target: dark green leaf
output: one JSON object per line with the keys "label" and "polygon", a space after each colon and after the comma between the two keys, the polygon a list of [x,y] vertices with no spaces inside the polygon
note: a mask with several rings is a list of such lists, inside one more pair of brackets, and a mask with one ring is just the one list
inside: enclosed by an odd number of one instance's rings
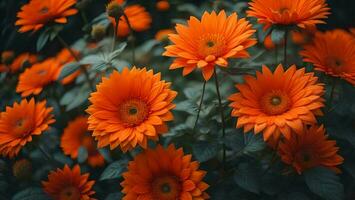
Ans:
{"label": "dark green leaf", "polygon": [[37,51],[40,51],[45,45],[48,41],[50,37],[50,33],[46,30],[47,31],[43,31],[40,35],[37,40],[36,47]]}
{"label": "dark green leaf", "polygon": [[80,64],[76,62],[72,62],[70,63],[69,63],[63,66],[59,76],[58,79],[59,80],[61,80],[75,72],[80,68]]}
{"label": "dark green leaf", "polygon": [[240,164],[234,174],[234,179],[237,184],[242,188],[248,191],[255,193],[259,193],[260,191],[260,180],[258,171],[254,166],[246,164],[247,163],[243,163],[241,164]]}
{"label": "dark green leaf", "polygon": [[82,146],[81,146],[78,151],[78,161],[79,163],[83,163],[87,160],[88,156],[88,152],[86,148]]}
{"label": "dark green leaf", "polygon": [[33,187],[29,188],[28,188],[19,192],[13,196],[12,200],[50,200],[50,198],[43,192],[41,188]]}
{"label": "dark green leaf", "polygon": [[127,43],[125,42],[122,43],[121,42],[117,49],[112,52],[111,54],[110,52],[109,59],[111,61],[115,59],[120,55],[127,45]]}
{"label": "dark green leaf", "polygon": [[116,161],[112,163],[107,167],[106,168],[102,174],[101,173],[100,180],[104,180],[120,178],[122,173],[126,168],[127,162],[125,161],[119,160],[121,161]]}
{"label": "dark green leaf", "polygon": [[304,177],[305,181],[309,188],[312,192],[327,200],[343,200],[344,198],[344,189],[342,184],[339,179],[339,178],[334,171],[324,167],[317,167],[305,171],[304,173]]}
{"label": "dark green leaf", "polygon": [[266,146],[261,134],[256,135],[253,133],[247,133],[245,136],[245,146],[244,150],[243,150],[245,154],[248,154],[257,152],[263,150]]}
{"label": "dark green leaf", "polygon": [[111,193],[104,199],[107,200],[115,200],[122,199],[122,193],[118,192],[116,193]]}
{"label": "dark green leaf", "polygon": [[194,155],[199,162],[204,162],[216,156],[218,152],[220,147],[219,144],[215,143],[210,143],[206,141],[200,141],[196,143],[195,142],[192,147]]}

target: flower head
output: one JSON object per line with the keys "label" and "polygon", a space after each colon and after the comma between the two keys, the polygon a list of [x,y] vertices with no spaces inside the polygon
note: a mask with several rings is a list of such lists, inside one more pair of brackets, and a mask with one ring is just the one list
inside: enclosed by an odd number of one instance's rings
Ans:
{"label": "flower head", "polygon": [[83,116],[79,116],[69,123],[68,125],[64,130],[63,134],[61,138],[61,147],[66,155],[70,155],[72,159],[76,159],[78,156],[78,152],[80,147],[85,147],[88,153],[88,157],[87,159],[90,166],[95,167],[104,165],[104,159],[103,157],[96,148],[96,144],[93,139],[87,128],[87,117]]}
{"label": "flower head", "polygon": [[98,147],[109,145],[112,150],[118,146],[124,151],[130,150],[138,145],[146,149],[148,139],[158,140],[158,135],[167,131],[166,122],[173,120],[173,116],[170,110],[176,107],[172,102],[177,93],[169,88],[171,84],[161,80],[160,73],[154,75],[152,70],[147,71],[146,68],[138,69],[134,67],[133,69],[124,68],[121,73],[114,71],[109,78],[103,78],[103,81],[97,87],[97,92],[92,93],[89,99],[92,103],[87,110],[90,115],[88,120],[89,130],[93,130],[93,135],[98,142]]}
{"label": "flower head", "polygon": [[324,88],[322,84],[317,83],[318,78],[312,73],[306,73],[304,68],[297,70],[294,65],[285,71],[282,65],[279,65],[273,74],[266,65],[262,67],[262,73],[258,72],[255,79],[253,76],[248,75],[244,77],[245,83],[236,85],[239,91],[228,98],[233,102],[229,105],[233,108],[231,115],[238,118],[237,124],[237,128],[244,127],[244,133],[254,129],[255,134],[263,131],[264,141],[268,140],[272,136],[278,139],[281,133],[287,139],[291,138],[291,132],[302,133],[305,124],[313,124],[317,122],[315,116],[323,114],[320,109],[325,105],[322,96],[324,92]]}
{"label": "flower head", "polygon": [[168,0],[159,0],[156,4],[156,6],[157,10],[161,11],[165,11],[169,10],[170,6],[170,4]]}
{"label": "flower head", "polygon": [[19,82],[17,86],[16,91],[16,92],[21,93],[21,97],[26,97],[32,94],[36,95],[40,93],[46,85],[47,85],[53,82],[57,79],[60,67],[59,68],[60,64],[54,59],[48,59],[44,61],[43,62],[34,64],[32,67],[28,68],[21,74],[20,73]]}
{"label": "flower head", "polygon": [[305,128],[302,134],[296,134],[292,135],[290,140],[286,140],[280,144],[278,151],[281,157],[282,161],[288,164],[293,166],[300,175],[304,170],[315,167],[319,166],[323,166],[331,169],[337,172],[341,171],[335,166],[342,164],[343,160],[341,156],[337,154],[339,148],[335,146],[336,142],[332,140],[328,140],[325,134],[325,130],[323,126],[318,126],[314,125],[309,128]]}
{"label": "flower head", "polygon": [[30,65],[31,65],[37,62],[37,56],[36,56],[32,54],[27,53],[23,53],[23,54],[18,55],[13,61],[10,65],[10,70],[13,74],[14,73],[18,71],[27,64]]}
{"label": "flower head", "polygon": [[323,20],[330,14],[328,6],[324,0],[260,0],[253,0],[249,4],[251,9],[247,11],[248,17],[255,17],[258,19],[258,23],[264,24],[264,30],[268,29],[273,25],[296,25],[301,28],[305,28],[317,24],[325,23]]}
{"label": "flower head", "polygon": [[76,2],[76,0],[30,0],[30,2],[22,7],[21,10],[17,14],[18,19],[15,24],[21,27],[18,32],[25,32],[33,30],[33,31],[37,31],[48,23],[53,22],[62,24],[67,23],[67,17],[76,14],[78,10],[71,8]]}
{"label": "flower head", "polygon": [[154,149],[148,149],[134,158],[134,160],[129,163],[127,172],[123,173],[124,181],[120,184],[123,188],[122,192],[125,194],[123,200],[135,199],[158,200],[166,200],[179,199],[183,200],[192,199],[209,199],[209,197],[205,191],[210,186],[202,181],[206,173],[205,171],[199,170],[199,163],[195,161],[191,161],[191,155],[184,155],[182,148],[176,149],[172,144],[166,149],[159,145]]}
{"label": "flower head", "polygon": [[353,85],[355,85],[355,38],[348,33],[342,30],[336,30],[332,31],[323,32],[317,32],[314,39],[312,43],[304,46],[304,50],[300,53],[303,57],[303,61],[313,63],[315,70],[321,71],[328,75],[341,78],[347,81]]}
{"label": "flower head", "polygon": [[46,193],[54,200],[96,200],[90,196],[96,193],[92,189],[93,184],[94,186],[95,181],[88,181],[89,173],[81,175],[81,171],[79,165],[75,165],[71,170],[66,164],[63,169],[58,169],[49,173],[48,177],[48,181],[42,181],[43,188]]}
{"label": "flower head", "polygon": [[20,102],[20,104],[16,103],[13,104],[13,107],[6,107],[5,111],[0,113],[0,154],[4,156],[12,157],[16,156],[23,146],[32,141],[32,136],[40,135],[44,131],[48,129],[50,124],[55,122],[51,113],[53,109],[46,107],[46,101],[35,103],[33,97],[29,102],[25,99]]}
{"label": "flower head", "polygon": [[[133,30],[139,32],[149,29],[152,21],[152,19],[150,15],[146,10],[145,8],[139,5],[130,5],[124,7],[124,13],[127,17],[130,25]],[[130,33],[130,29],[126,19],[123,15],[119,18],[119,22],[117,30],[117,35],[121,37],[125,37],[126,36]],[[114,17],[109,18],[113,25],[113,27],[116,27],[116,21]],[[121,5],[126,1],[122,0],[113,0],[110,2],[116,2],[120,5]]]}
{"label": "flower head", "polygon": [[5,64],[6,65],[10,65],[8,64],[12,63],[13,60],[15,55],[13,51],[3,51],[1,54],[1,63]]}
{"label": "flower head", "polygon": [[170,34],[169,38],[174,44],[166,47],[166,50],[163,55],[176,58],[172,64],[171,63],[170,69],[183,68],[183,74],[184,76],[190,73],[197,68],[201,69],[205,80],[209,80],[213,76],[215,66],[228,67],[228,58],[244,58],[250,56],[246,50],[257,42],[251,37],[255,31],[249,23],[244,19],[238,19],[236,12],[229,16],[222,10],[218,15],[213,11],[212,13],[205,12],[202,17],[201,21],[194,17],[190,17],[187,23],[187,26],[181,24],[177,24],[176,27],[177,34]]}

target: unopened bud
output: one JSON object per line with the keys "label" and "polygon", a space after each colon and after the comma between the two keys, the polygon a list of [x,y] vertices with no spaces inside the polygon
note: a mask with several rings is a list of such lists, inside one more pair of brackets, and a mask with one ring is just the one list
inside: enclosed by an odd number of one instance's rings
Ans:
{"label": "unopened bud", "polygon": [[98,41],[103,39],[104,38],[106,34],[106,30],[105,26],[99,24],[97,25],[92,26],[91,37],[94,39]]}
{"label": "unopened bud", "polygon": [[116,1],[114,0],[110,2],[107,6],[106,11],[108,15],[109,16],[115,18],[116,20],[120,18],[124,13],[122,6]]}

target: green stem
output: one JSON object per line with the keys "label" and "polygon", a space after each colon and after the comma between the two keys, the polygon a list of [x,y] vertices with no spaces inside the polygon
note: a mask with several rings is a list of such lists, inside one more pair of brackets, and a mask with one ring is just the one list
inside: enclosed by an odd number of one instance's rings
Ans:
{"label": "green stem", "polygon": [[202,90],[202,94],[201,96],[199,105],[198,110],[197,116],[194,124],[193,130],[195,131],[195,129],[197,125],[199,118],[201,110],[204,97],[205,91],[205,87],[207,82],[205,81],[204,81]]}
{"label": "green stem", "polygon": [[116,23],[114,27],[114,31],[112,40],[113,40],[111,51],[112,52],[114,51],[116,44],[117,37],[118,31],[119,22],[119,18],[116,18],[115,21]]}
{"label": "green stem", "polygon": [[125,14],[123,14],[124,17],[130,30],[130,39],[132,46],[132,64],[135,65],[135,56],[136,58],[135,53],[135,38],[133,34],[133,30],[134,31],[129,20],[128,16]]}
{"label": "green stem", "polygon": [[[57,35],[57,38],[62,45],[67,49],[77,62],[81,61],[80,60],[75,53],[65,41],[60,35]],[[93,83],[90,79],[89,73],[88,72],[85,66],[81,65],[80,64],[80,68],[83,73],[84,73],[86,80],[90,87],[93,92],[95,89],[95,87]]]}
{"label": "green stem", "polygon": [[287,28],[285,28],[284,39],[284,64],[286,68],[287,66],[287,48],[288,36],[288,32]]}
{"label": "green stem", "polygon": [[[216,70],[216,68],[214,68],[214,71],[215,83],[218,99],[220,113],[222,125],[222,139],[226,138],[225,137],[225,122],[223,108],[221,96],[219,88],[219,84],[218,77]],[[223,164],[223,168],[225,168],[226,164],[226,147],[224,143],[223,146],[223,158],[222,156]]]}
{"label": "green stem", "polygon": [[335,90],[337,83],[337,79],[334,78],[332,82],[331,90],[329,100],[329,106],[330,110],[329,108],[328,112],[332,110],[332,107],[331,107],[333,100],[335,92]]}

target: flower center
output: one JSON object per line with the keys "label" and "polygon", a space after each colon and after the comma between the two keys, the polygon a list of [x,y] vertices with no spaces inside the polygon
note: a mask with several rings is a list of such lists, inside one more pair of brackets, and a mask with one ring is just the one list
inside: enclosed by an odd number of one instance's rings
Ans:
{"label": "flower center", "polygon": [[285,12],[289,12],[289,8],[285,7],[283,7],[279,9],[279,13],[282,14],[287,13]]}
{"label": "flower center", "polygon": [[287,94],[281,91],[273,91],[266,93],[260,100],[260,105],[262,109],[266,114],[271,115],[279,115],[289,110],[291,105],[291,101]]}
{"label": "flower center", "polygon": [[29,127],[28,121],[25,119],[22,118],[15,121],[14,126],[14,130],[13,130],[15,134],[16,135],[20,137],[25,137],[31,133],[31,131]]}
{"label": "flower center", "polygon": [[297,153],[295,157],[295,161],[298,162],[298,166],[299,164],[301,168],[306,169],[311,168],[317,165],[318,163],[318,159],[317,155],[308,149],[306,149]]}
{"label": "flower center", "polygon": [[174,176],[165,176],[161,177],[157,177],[152,183],[152,187],[154,198],[154,199],[159,200],[172,200],[179,199],[179,197],[181,189],[181,185],[178,180],[179,179]]}
{"label": "flower center", "polygon": [[124,102],[120,105],[119,106],[119,116],[120,120],[121,120],[129,126],[135,126],[143,122],[147,117],[149,113],[149,109],[147,104],[143,101],[138,99],[132,99]]}
{"label": "flower center", "polygon": [[208,34],[201,36],[199,40],[198,51],[199,56],[200,54],[201,59],[205,59],[206,56],[212,55],[216,57],[218,57],[224,54],[226,46],[225,41],[225,39],[223,35],[215,34]]}
{"label": "flower center", "polygon": [[49,10],[48,7],[42,7],[39,11],[40,14],[44,14],[48,13]]}
{"label": "flower center", "polygon": [[37,73],[38,75],[43,76],[47,74],[47,71],[42,69],[43,70],[38,70]]}
{"label": "flower center", "polygon": [[331,68],[333,72],[338,73],[342,71],[341,67],[343,66],[343,61],[337,58],[331,57],[330,57],[326,59],[326,64]]}
{"label": "flower center", "polygon": [[70,186],[65,188],[60,192],[59,196],[59,200],[80,200],[80,192],[76,187]]}

